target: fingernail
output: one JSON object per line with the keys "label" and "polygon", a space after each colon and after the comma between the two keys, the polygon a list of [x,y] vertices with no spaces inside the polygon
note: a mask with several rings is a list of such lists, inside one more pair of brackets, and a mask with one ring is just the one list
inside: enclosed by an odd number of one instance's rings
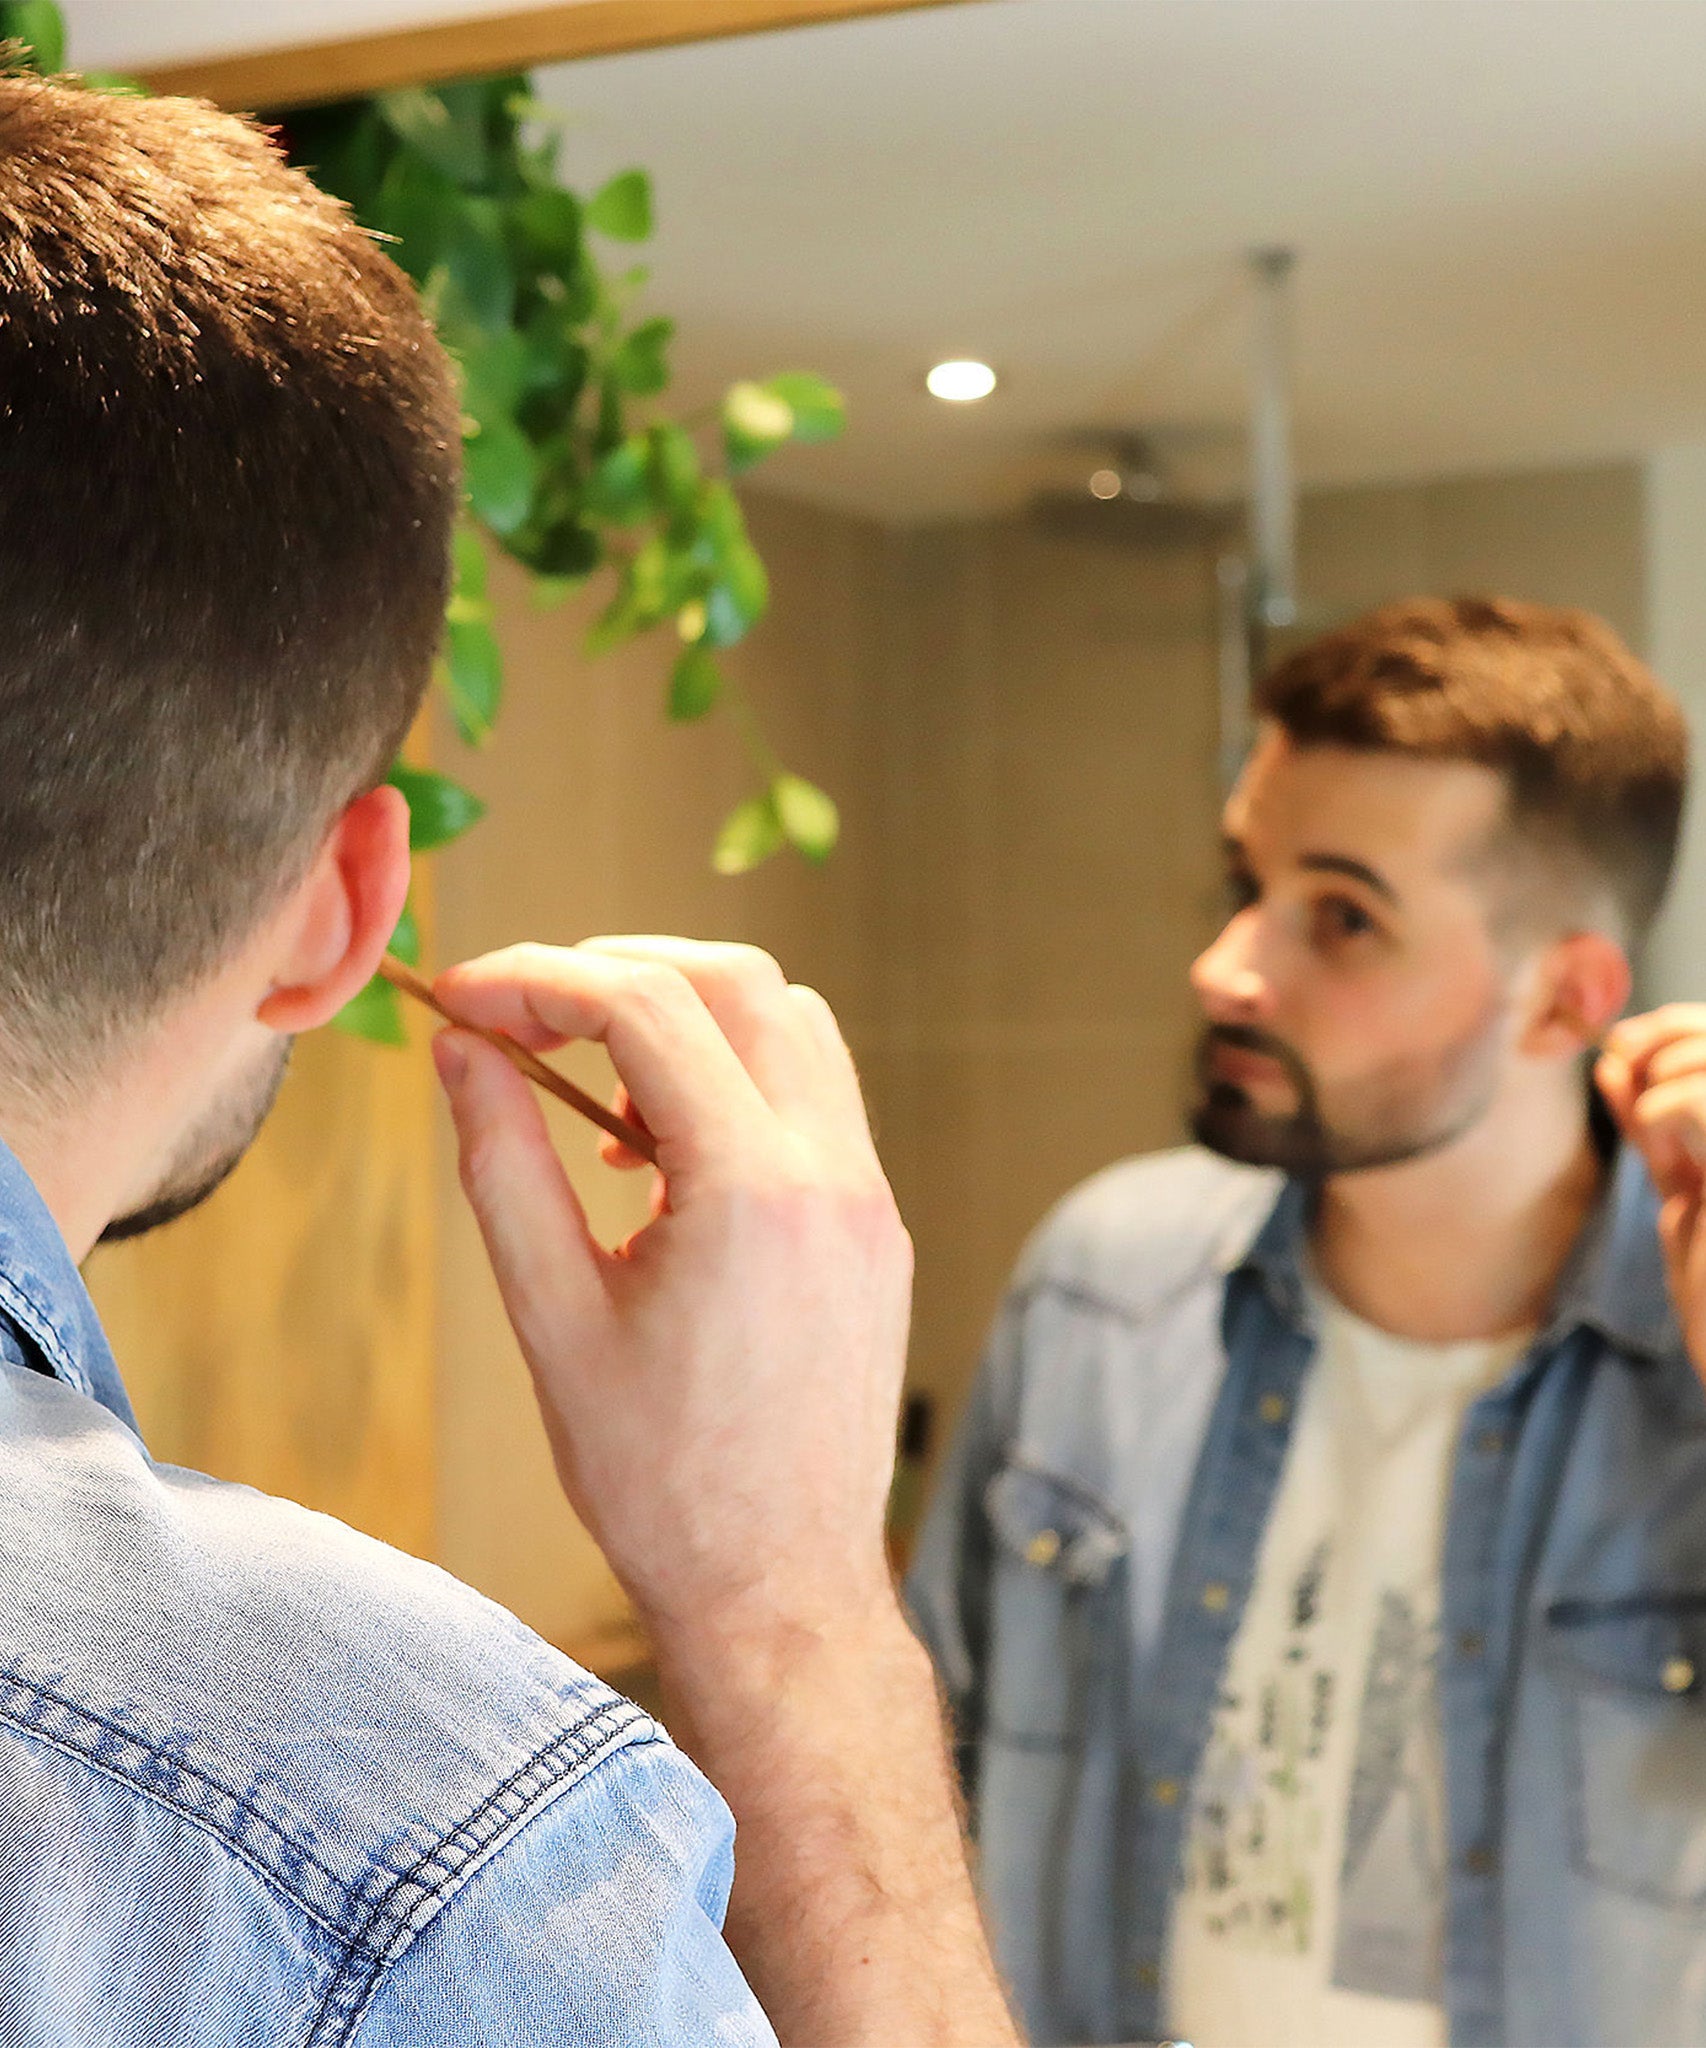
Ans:
{"label": "fingernail", "polygon": [[467,1073],[467,1060],[465,1052],[452,1035],[446,1033],[435,1037],[432,1043],[432,1052],[436,1068],[442,1083],[449,1090],[458,1089]]}

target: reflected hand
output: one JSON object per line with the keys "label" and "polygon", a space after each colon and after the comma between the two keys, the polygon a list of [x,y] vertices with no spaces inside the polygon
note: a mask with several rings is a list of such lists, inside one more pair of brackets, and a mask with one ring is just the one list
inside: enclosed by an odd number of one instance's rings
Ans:
{"label": "reflected hand", "polygon": [[870,1139],[853,1064],[827,1005],[752,948],[655,938],[606,938],[565,949],[523,944],[447,971],[434,990],[457,1014],[544,1053],[580,1038],[605,1044],[631,1107],[658,1142],[660,1189],[652,1220],[615,1253],[598,1245],[552,1147],[535,1093],[500,1054],[468,1033],[444,1032],[434,1047],[459,1135],[462,1177],[531,1373],[562,1484],[655,1638],[784,1632],[893,1606],[881,1541],[909,1314],[911,1251]]}
{"label": "reflected hand", "polygon": [[1702,1203],[1706,1188],[1706,1005],[1673,1004],[1617,1024],[1609,1034],[1594,1077],[1626,1140],[1642,1153],[1661,1200],[1659,1228],[1673,1303],[1697,1371],[1706,1379],[1706,1231],[1702,1227]]}

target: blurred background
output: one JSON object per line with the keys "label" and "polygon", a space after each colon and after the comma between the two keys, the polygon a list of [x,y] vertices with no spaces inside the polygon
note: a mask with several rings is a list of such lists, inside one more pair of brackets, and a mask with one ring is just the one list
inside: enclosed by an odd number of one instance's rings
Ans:
{"label": "blurred background", "polygon": [[[526,65],[560,129],[564,173],[588,190],[632,164],[652,174],[658,217],[647,295],[678,321],[672,405],[712,404],[732,377],[811,367],[847,394],[846,436],[780,452],[741,497],[773,585],[769,616],[727,659],[784,755],[840,803],[841,845],[822,869],[787,855],[735,879],[712,873],[707,852],[748,771],[729,729],[666,723],[656,646],[586,656],[595,594],[540,612],[510,563],[491,569],[507,697],[490,745],[471,755],[440,717],[418,740],[490,804],[486,821],[427,865],[420,910],[433,965],[521,939],[663,929],[754,940],[833,1002],[859,1059],[882,1153],[918,1247],[912,1409],[897,1544],[957,1410],[1005,1273],[1030,1227],[1076,1179],[1123,1154],[1176,1142],[1193,1017],[1184,971],[1220,918],[1216,821],[1247,658],[1394,595],[1487,590],[1592,608],[1613,622],[1691,705],[1706,704],[1706,11],[1694,0],[963,0],[929,7],[776,0],[580,0],[519,12],[458,0],[247,0],[67,0],[72,59],[256,109]],[[521,1367],[460,1195],[420,1031],[401,1052],[326,1033],[302,1045],[280,1109],[246,1166],[204,1212],[90,1269],[156,1453],[306,1499],[444,1563],[619,1680],[642,1657],[616,1588],[556,1494]],[[1645,993],[1706,995],[1706,862],[1695,830]],[[602,1230],[620,1236],[641,1211],[563,1112],[562,1150]],[[990,365],[995,387],[974,402],[932,397],[926,373],[957,357]],[[1252,527],[1252,406],[1267,425],[1266,509]],[[1267,248],[1295,256],[1277,306],[1248,257]]]}

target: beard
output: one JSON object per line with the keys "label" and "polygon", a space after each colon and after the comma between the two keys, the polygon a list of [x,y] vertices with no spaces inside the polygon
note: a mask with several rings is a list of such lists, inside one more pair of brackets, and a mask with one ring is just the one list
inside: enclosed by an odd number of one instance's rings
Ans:
{"label": "beard", "polygon": [[[1286,1042],[1253,1026],[1213,1025],[1201,1032],[1195,1058],[1197,1093],[1189,1124],[1198,1142],[1230,1159],[1311,1180],[1399,1164],[1442,1149],[1476,1125],[1497,1093],[1503,1005],[1495,1003],[1462,1037],[1424,1063],[1395,1064],[1342,1091],[1344,1099],[1329,1108],[1307,1062]],[[1281,1066],[1294,1096],[1293,1106],[1283,1111],[1262,1110],[1244,1087],[1215,1076],[1214,1053],[1223,1048],[1263,1055]]]}
{"label": "beard", "polygon": [[174,1220],[206,1201],[237,1167],[270,1112],[288,1067],[294,1040],[284,1038],[272,1058],[236,1084],[185,1137],[171,1165],[146,1201],[108,1223],[97,1241],[111,1244],[137,1237]]}

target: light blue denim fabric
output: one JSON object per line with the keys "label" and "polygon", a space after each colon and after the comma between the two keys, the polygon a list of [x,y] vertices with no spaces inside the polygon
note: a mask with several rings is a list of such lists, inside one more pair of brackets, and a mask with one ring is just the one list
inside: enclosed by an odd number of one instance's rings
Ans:
{"label": "light blue denim fabric", "polygon": [[52,1221],[11,1154],[0,1153],[0,2048],[604,2048],[775,2044],[719,1932],[732,1872],[732,1824],[724,1803],[648,1717],[451,1577],[301,1508],[148,1459],[97,1318]]}
{"label": "light blue denim fabric", "polygon": [[[1192,1151],[1122,1164],[1086,1183],[1045,1222],[1022,1259],[920,1542],[908,1598],[952,1699],[996,1942],[1038,2044],[1125,2042],[1165,2034],[1168,1926],[1192,1784],[1278,1482],[1314,1338],[1301,1268],[1308,1200],[1299,1186]],[[1450,1867],[1444,1996],[1454,2048],[1690,2048],[1706,2041],[1706,1403],[1667,1303],[1651,1187],[1635,1154],[1623,1155],[1571,1261],[1550,1323],[1510,1376],[1470,1410],[1457,1450],[1444,1558],[1439,1690],[1445,1743]]]}

